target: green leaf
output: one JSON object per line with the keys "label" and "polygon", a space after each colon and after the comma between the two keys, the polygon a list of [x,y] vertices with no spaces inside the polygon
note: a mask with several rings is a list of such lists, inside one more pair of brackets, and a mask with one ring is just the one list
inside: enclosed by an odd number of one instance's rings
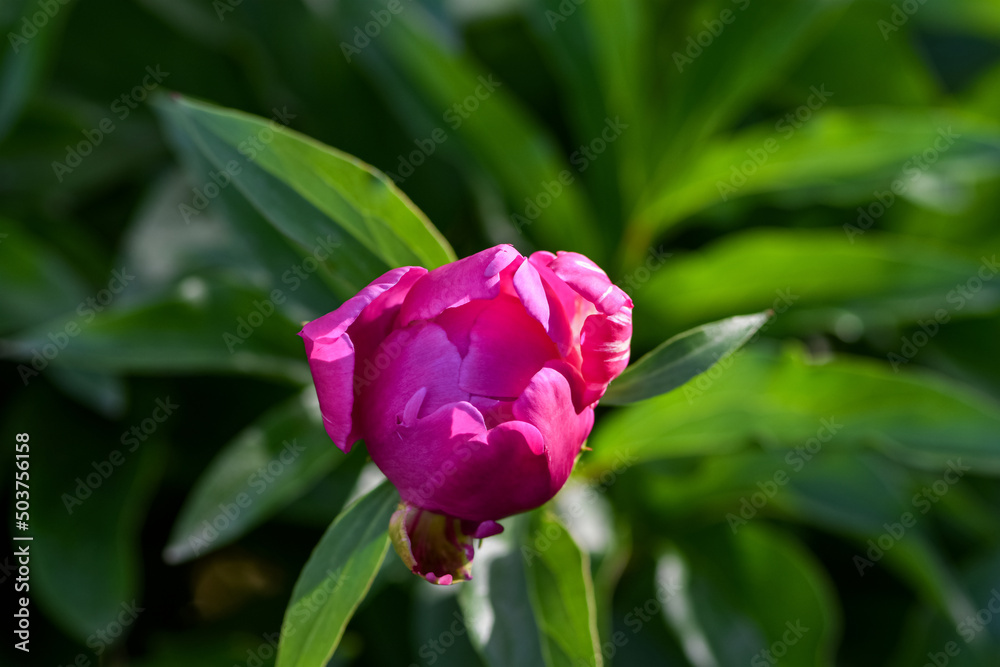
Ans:
{"label": "green leaf", "polygon": [[384,482],[380,486],[349,506],[327,529],[298,578],[285,614],[276,667],[318,667],[327,663],[340,641],[348,622],[368,592],[389,547],[388,526],[390,517],[399,501],[398,493],[390,483]]}
{"label": "green leaf", "polygon": [[[178,170],[172,170],[150,186],[126,232],[118,266],[125,265],[136,277],[126,296],[130,302],[146,300],[173,287],[191,275],[223,273],[237,283],[259,286],[266,293],[278,288],[286,298],[277,306],[295,321],[310,320],[335,308],[336,302],[331,295],[344,283],[333,278],[325,265],[318,267],[315,273],[305,273],[304,259],[309,253],[299,251],[264,219],[235,188],[226,188],[194,219],[187,221],[179,211],[181,206],[191,206],[194,188],[211,181],[210,172],[215,171],[192,142],[175,136],[176,149],[181,153],[190,174],[189,180]],[[303,280],[296,274],[296,269],[308,277]]]}
{"label": "green leaf", "polygon": [[[981,543],[980,552],[970,558],[959,574],[963,586],[976,610],[957,622],[924,604],[902,634],[912,641],[900,642],[900,658],[891,664],[897,667],[906,667],[926,661],[928,654],[938,654],[950,643],[954,643],[960,651],[946,664],[957,667],[991,667],[1000,653],[1000,628],[996,622],[996,613],[988,605],[996,607],[1000,589],[1000,550],[995,543],[988,545]],[[993,617],[983,625],[975,616],[983,612],[982,619],[987,620],[987,615],[986,611]]]}
{"label": "green leaf", "polygon": [[[335,254],[336,259],[351,265],[359,260],[350,255],[353,246],[358,245],[389,267],[418,264],[431,268],[453,261],[455,257],[449,245],[420,211],[385,175],[354,157],[326,146],[272,121],[177,96],[159,103],[161,113],[190,135],[216,169],[223,169],[234,161],[239,169],[229,169],[236,187],[287,236],[305,248],[328,235],[343,245]],[[292,215],[312,208],[324,215]],[[345,244],[347,238],[353,239],[357,244]]]}
{"label": "green leaf", "polygon": [[[832,665],[840,623],[836,597],[821,567],[807,550],[793,539],[775,530],[758,525],[743,527],[735,536],[722,526],[681,540],[678,547],[669,551],[660,559],[657,569],[658,587],[669,592],[663,617],[676,634],[688,658],[695,667],[766,663],[766,651],[782,656],[782,664],[819,666]],[[784,644],[784,651],[772,649],[778,643]]]}
{"label": "green leaf", "polygon": [[127,391],[124,381],[120,376],[94,371],[84,371],[56,366],[48,370],[48,379],[65,393],[96,412],[110,419],[118,419],[122,417],[127,404]]}
{"label": "green leaf", "polygon": [[[466,55],[447,45],[441,34],[444,30],[418,5],[412,4],[393,18],[392,30],[386,30],[363,52],[355,56],[360,64],[372,67],[377,82],[387,88],[413,87],[430,111],[428,117],[440,118],[438,128],[447,137],[456,136],[471,152],[473,157],[502,185],[512,212],[531,222],[525,229],[545,247],[579,251],[598,260],[605,254],[601,228],[591,214],[586,194],[579,181],[579,173],[569,167],[559,150],[557,141],[509,93],[506,84],[491,75]],[[368,3],[344,3],[336,24],[345,43],[354,41],[353,27],[371,20]],[[526,216],[526,199],[538,200],[541,194],[551,203],[535,217]],[[453,105],[462,103],[471,96],[477,110],[459,116],[452,110]],[[388,59],[392,77],[382,70],[386,64],[374,62],[380,56]]]}
{"label": "green leaf", "polygon": [[[621,145],[610,146],[619,157],[618,182],[623,197],[629,209],[635,204],[659,155],[650,148],[650,142],[660,129],[659,117],[662,111],[660,91],[654,89],[658,69],[649,56],[653,49],[658,3],[634,2],[624,4],[609,0],[592,0],[582,7],[580,19],[557,24],[555,34],[566,34],[580,24],[580,31],[589,36],[598,74],[585,84],[586,88],[603,94],[606,110],[614,115],[620,114],[630,129],[620,137]],[[597,134],[578,138],[587,143]]]}
{"label": "green leaf", "polygon": [[[661,66],[668,76],[670,93],[663,121],[664,131],[670,135],[670,158],[676,158],[680,151],[699,146],[706,138],[739,118],[773,81],[778,80],[802,51],[808,40],[833,19],[846,3],[834,1],[803,4],[789,0],[779,0],[771,3],[733,2],[695,3],[685,19],[683,36],[669,52],[663,49]],[[709,44],[688,58],[691,62],[677,62],[695,51],[690,45],[707,33],[705,21],[716,23],[721,31]],[[672,163],[666,158],[661,165],[661,171],[677,172],[686,170],[683,163]],[[722,12],[730,12],[729,25],[722,23]],[[754,53],[754,59],[740,57],[747,53]]]}
{"label": "green leaf", "polygon": [[[916,21],[926,30],[935,32],[952,31],[959,33],[971,33],[994,40],[1000,36],[1000,8],[991,3],[984,3],[973,0],[954,0],[945,7],[940,7],[932,2],[926,6],[927,11],[920,11]],[[887,9],[884,18],[891,22],[892,14]]]}
{"label": "green leaf", "polygon": [[[47,325],[34,328],[5,342],[5,355],[20,360],[19,370],[30,381],[50,363],[83,370],[117,373],[158,373],[173,374],[200,371],[258,374],[305,385],[310,377],[297,333],[302,326],[287,319],[264,294],[241,287],[228,286],[221,280],[210,282],[192,275],[160,300],[126,308],[110,309],[98,313],[92,309],[53,320]],[[253,313],[260,315],[260,327],[241,327],[240,321],[247,323]],[[51,335],[65,343],[58,349]]]}
{"label": "green leaf", "polygon": [[412,621],[412,652],[429,662],[433,658],[436,667],[485,667],[480,659],[469,641],[467,629],[457,599],[460,590],[465,588],[465,584],[450,586],[432,586],[417,584],[413,593],[413,609],[410,617]]}
{"label": "green leaf", "polygon": [[751,315],[738,316],[701,326],[680,334],[666,341],[626,369],[610,386],[601,402],[610,405],[621,405],[639,401],[672,391],[696,376],[708,370],[722,359],[741,347],[766,323],[773,313],[768,311]]}
{"label": "green leaf", "polygon": [[[110,626],[120,626],[119,639],[132,627],[136,617],[131,611],[144,606],[142,595],[142,556],[139,543],[149,500],[155,492],[165,460],[161,433],[156,433],[135,450],[119,445],[120,429],[63,399],[44,383],[38,383],[13,403],[4,428],[7,433],[29,433],[31,502],[28,532],[20,534],[34,537],[33,541],[16,543],[29,546],[31,556],[30,597],[59,628],[82,645],[100,631],[106,638]],[[72,446],[46,446],[55,443],[72,443]]]}
{"label": "green leaf", "polygon": [[83,303],[87,295],[81,285],[83,281],[59,254],[36,239],[20,225],[8,219],[0,218],[0,283],[4,286],[0,293],[0,333],[7,333],[41,323],[66,311],[71,311]]}
{"label": "green leaf", "polygon": [[647,460],[732,452],[759,440],[774,448],[788,448],[821,436],[838,450],[872,446],[912,465],[939,470],[958,457],[981,474],[1000,474],[1000,405],[961,384],[928,372],[893,372],[887,364],[845,356],[818,365],[792,349],[779,357],[756,347],[742,351],[679,391],[618,410],[601,420],[588,441],[594,451],[583,459],[586,467],[599,470],[611,464],[623,449],[639,460]]}
{"label": "green leaf", "polygon": [[[221,214],[235,240],[227,245],[227,252],[215,251],[215,257],[237,254],[244,248],[249,255],[248,268],[269,272],[271,285],[281,278],[281,289],[296,287],[291,301],[305,301],[313,310],[313,315],[329,311],[316,308],[323,298],[329,303],[331,291],[342,301],[352,296],[373,278],[390,268],[356,240],[338,227],[330,225],[327,216],[286,185],[279,182],[251,161],[239,169],[246,186],[243,190],[236,187],[223,188],[216,199],[202,209],[182,209],[179,204],[191,207],[195,200],[195,191],[213,180],[210,174],[219,172],[215,163],[221,158],[234,159],[232,149],[210,135],[202,141],[195,125],[186,122],[182,117],[161,112],[165,122],[168,137],[185,166],[189,184],[175,210],[185,212],[173,216],[172,223],[176,226],[183,222],[183,231],[189,232],[192,225],[196,226],[195,236],[210,234],[216,213]],[[303,280],[299,276],[303,271],[303,260],[308,255],[315,261],[318,280]],[[163,234],[169,226],[157,225],[157,232]],[[201,184],[194,189],[190,183]]]}
{"label": "green leaf", "polygon": [[199,479],[186,501],[174,526],[163,556],[169,563],[178,563],[204,554],[231,542],[261,523],[296,499],[346,457],[330,440],[325,431],[314,388],[310,387],[297,396],[273,409],[248,427],[222,449]]}
{"label": "green leaf", "polygon": [[0,143],[15,125],[21,113],[43,78],[48,64],[55,52],[55,46],[59,44],[64,24],[72,9],[61,5],[55,8],[55,14],[49,17],[31,37],[24,38],[24,22],[31,26],[39,7],[36,3],[25,0],[12,23],[3,32],[7,38],[10,49],[5,48],[0,63]]}
{"label": "green leaf", "polygon": [[933,315],[938,308],[946,308],[955,318],[991,305],[990,293],[996,288],[988,284],[967,308],[958,311],[947,299],[949,292],[975,275],[981,262],[943,249],[924,241],[869,232],[852,244],[842,230],[821,229],[801,230],[760,228],[733,233],[695,253],[673,258],[653,275],[650,281],[632,294],[636,313],[641,313],[650,325],[635,332],[639,344],[659,344],[663,331],[714,320],[734,312],[751,312],[771,307],[779,313],[772,323],[794,330],[797,325],[808,333],[820,328],[840,334],[845,325],[858,336],[870,325],[891,325]]}
{"label": "green leaf", "polygon": [[[601,135],[609,116],[601,85],[594,85],[599,78],[599,65],[605,59],[599,44],[591,35],[591,24],[584,20],[559,21],[553,30],[554,16],[559,16],[560,0],[545,0],[534,3],[523,3],[520,7],[532,29],[532,36],[542,51],[545,62],[554,70],[554,82],[560,89],[560,100],[573,129],[575,142],[588,144]],[[623,210],[618,183],[632,185],[621,168],[628,164],[620,159],[620,151],[632,142],[641,145],[639,118],[616,103],[613,107],[627,119],[629,127],[615,143],[609,143],[600,160],[591,161],[581,176],[594,208],[594,217],[601,221],[601,226],[617,238],[621,233]],[[617,4],[608,12],[607,21],[593,21],[593,26],[607,26],[629,15],[634,6]],[[605,71],[611,81],[621,81],[617,92],[633,93],[639,99],[645,91],[633,90],[626,81],[613,77],[619,72]],[[628,42],[636,53],[641,53],[641,46],[634,39]],[[590,0],[584,9],[595,9],[597,0]],[[609,55],[617,54],[616,43],[610,44]],[[627,38],[631,36],[622,32],[610,36]]]}
{"label": "green leaf", "polygon": [[581,664],[603,666],[603,660],[596,624],[596,611],[589,558],[577,545],[561,521],[552,512],[540,511],[532,514],[524,550],[528,590],[541,638],[542,651],[547,667],[574,667]]}
{"label": "green leaf", "polygon": [[525,514],[504,519],[504,532],[482,542],[477,549],[473,563],[473,579],[460,585],[459,601],[469,632],[469,638],[488,667],[505,667],[515,665],[527,667],[548,667],[543,657],[539,632],[529,595],[527,574],[521,547],[527,533],[529,520]]}
{"label": "green leaf", "polygon": [[[855,539],[858,548],[850,564],[859,577],[864,577],[870,570],[885,567],[896,572],[927,600],[949,615],[956,623],[973,611],[970,599],[959,585],[944,555],[932,535],[931,521],[925,517],[934,507],[926,497],[920,498],[922,481],[931,487],[944,471],[935,471],[933,479],[919,480],[875,455],[829,451],[806,460],[803,455],[789,467],[787,458],[772,470],[785,469],[790,479],[789,493],[778,493],[773,501],[789,515],[809,525],[824,527]],[[843,492],[848,483],[851,489],[849,495]],[[968,484],[959,477],[959,483]],[[883,549],[889,539],[889,548]]]}
{"label": "green leaf", "polygon": [[[893,12],[887,3],[850,2],[837,22],[811,42],[809,50],[790,73],[775,86],[765,103],[772,109],[786,109],[791,112],[808,100],[813,88],[821,86],[834,93],[833,101],[839,108],[870,109],[878,105],[893,105],[901,113],[912,107],[933,105],[940,95],[941,78],[933,73],[910,38],[886,39],[880,30],[871,28]],[[894,76],[885,76],[886,71],[892,71]],[[878,67],[870,66],[878,58]]]}
{"label": "green leaf", "polygon": [[[853,542],[857,561],[847,555],[845,565],[853,576],[864,577],[872,570],[889,570],[957,623],[970,612],[969,598],[959,587],[931,532],[937,522],[924,516],[925,505],[914,505],[915,494],[941,476],[942,471],[928,472],[924,480],[917,479],[879,454],[834,448],[836,441],[827,444],[803,441],[795,451],[749,451],[710,457],[691,465],[645,467],[633,474],[652,474],[645,488],[646,507],[655,508],[657,519],[682,523],[705,520],[724,521],[730,530],[740,535],[746,528],[776,517],[840,535]],[[891,547],[871,562],[864,560],[871,545],[881,538],[885,546],[887,526],[898,524],[906,511],[916,517],[916,523],[893,538]],[[935,505],[935,511],[964,491],[956,485]],[[996,534],[995,522],[978,518],[986,523],[986,534]],[[978,514],[990,513],[989,507],[978,509]],[[961,506],[970,513],[967,502]]]}
{"label": "green leaf", "polygon": [[[983,180],[996,173],[989,161],[1000,143],[1000,125],[961,113],[923,109],[906,112],[876,109],[820,111],[797,128],[782,119],[742,130],[739,134],[707,142],[679,173],[652,186],[648,199],[635,221],[650,237],[707,207],[758,193],[798,191],[813,201],[837,204],[875,201],[875,192],[888,190],[893,180],[900,182],[904,194],[915,197],[931,189],[931,175],[958,182]],[[940,156],[932,163],[913,160],[929,148]],[[862,235],[867,226],[856,229]]]}
{"label": "green leaf", "polygon": [[460,591],[459,600],[470,631],[470,638],[489,667],[502,667],[512,664],[541,667],[571,667],[582,664],[602,666],[603,660],[599,646],[593,588],[589,559],[555,515],[545,509],[505,520],[505,532],[484,542],[477,554],[473,567],[473,579]]}

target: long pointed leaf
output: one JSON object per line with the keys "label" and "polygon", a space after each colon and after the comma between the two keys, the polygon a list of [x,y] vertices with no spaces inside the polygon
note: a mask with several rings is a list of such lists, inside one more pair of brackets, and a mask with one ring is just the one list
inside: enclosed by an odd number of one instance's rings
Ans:
{"label": "long pointed leaf", "polygon": [[[428,220],[385,175],[356,158],[326,146],[272,121],[180,97],[160,102],[159,108],[166,114],[187,121],[181,125],[194,134],[219,169],[234,162],[243,169],[228,170],[242,192],[260,206],[267,191],[252,187],[247,179],[261,170],[271,177],[272,187],[283,186],[326,215],[326,220],[300,220],[293,216],[282,216],[280,230],[304,246],[313,245],[315,237],[334,232],[350,237],[389,266],[417,264],[432,268],[454,260],[455,256],[449,245]],[[348,259],[344,248],[337,254]]]}
{"label": "long pointed leaf", "polygon": [[386,482],[347,508],[331,525],[323,536],[303,570],[293,590],[291,601],[285,613],[278,653],[277,667],[320,667],[326,664],[338,645],[348,622],[366,595],[384,559],[389,546],[388,529],[389,519],[398,501],[398,495],[394,487]]}
{"label": "long pointed leaf", "polygon": [[612,383],[601,401],[606,404],[617,405],[631,403],[669,392],[709,369],[721,359],[741,347],[766,323],[772,313],[768,311],[751,315],[739,316],[704,325],[680,334],[666,341],[632,365]]}

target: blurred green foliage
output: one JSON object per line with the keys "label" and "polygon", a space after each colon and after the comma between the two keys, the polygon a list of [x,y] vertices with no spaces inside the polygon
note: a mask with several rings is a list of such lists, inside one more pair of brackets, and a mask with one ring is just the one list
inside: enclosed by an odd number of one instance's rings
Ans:
{"label": "blurred green foliage", "polygon": [[[307,664],[320,664],[344,630],[331,665],[574,665],[594,651],[615,665],[947,665],[990,667],[1000,660],[1000,229],[1000,12],[990,0],[768,0],[452,0],[306,0],[5,0],[0,10],[0,341],[4,438],[31,434],[32,664],[273,665],[282,618],[315,605],[326,647],[291,640]],[[573,483],[547,509],[513,519],[477,554],[474,582],[443,591],[415,579],[385,548],[381,524],[394,492],[381,486],[331,524],[343,508],[375,485],[362,446],[343,456],[324,435],[297,331],[393,265],[435,266],[503,241],[520,249],[576,250],[593,256],[636,301],[633,359],[690,328],[737,315],[775,311],[751,343],[670,394],[602,411]],[[13,456],[4,456],[2,484],[13,517]],[[635,372],[618,403],[653,393]],[[682,339],[689,350],[726,351],[700,342],[713,328]],[[683,378],[704,367],[672,348]],[[3,664],[28,664],[5,643]],[[331,581],[346,570],[354,574],[344,590]]]}

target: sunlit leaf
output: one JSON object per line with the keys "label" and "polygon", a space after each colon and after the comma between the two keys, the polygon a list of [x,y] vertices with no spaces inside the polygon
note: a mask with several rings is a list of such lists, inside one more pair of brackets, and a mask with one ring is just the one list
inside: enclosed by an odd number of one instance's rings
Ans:
{"label": "sunlit leaf", "polygon": [[632,403],[666,393],[684,384],[692,378],[708,370],[720,360],[742,346],[766,323],[771,313],[765,312],[752,315],[740,316],[701,326],[678,335],[668,340],[627,368],[625,372],[611,384],[607,392],[602,398],[603,404],[616,405]]}
{"label": "sunlit leaf", "polygon": [[[160,111],[190,135],[217,170],[221,168],[243,195],[283,233],[303,247],[311,247],[319,239],[330,237],[330,254],[350,267],[372,261],[350,255],[356,246],[389,266],[422,265],[432,268],[456,259],[450,247],[427,219],[386,176],[361,161],[280,125],[277,112],[272,121],[176,96],[159,104]],[[291,122],[292,115],[279,119]]]}
{"label": "sunlit leaf", "polygon": [[743,449],[756,439],[784,449],[813,439],[837,450],[872,446],[913,465],[937,470],[959,457],[979,474],[1000,474],[1000,406],[957,382],[926,372],[893,372],[890,365],[860,358],[841,357],[822,364],[811,363],[799,353],[789,352],[777,357],[756,348],[739,353],[679,391],[615,411],[602,420],[587,442],[594,451],[583,459],[584,466],[607,467],[622,452],[641,460],[720,453]]}
{"label": "sunlit leaf", "polygon": [[388,529],[389,519],[399,501],[398,493],[389,483],[383,484],[351,505],[333,522],[320,541],[298,578],[285,614],[278,654],[277,667],[314,667],[326,664],[338,646],[347,624],[366,595],[389,547]]}

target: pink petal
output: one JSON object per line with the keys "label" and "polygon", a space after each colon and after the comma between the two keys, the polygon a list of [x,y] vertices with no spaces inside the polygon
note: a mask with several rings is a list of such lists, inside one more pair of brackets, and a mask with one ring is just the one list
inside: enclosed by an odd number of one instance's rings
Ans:
{"label": "pink petal", "polygon": [[[352,426],[352,411],[355,397],[354,376],[356,360],[365,356],[357,354],[356,346],[348,332],[351,326],[365,318],[369,307],[381,314],[386,306],[378,306],[379,301],[390,303],[394,295],[401,298],[416,279],[427,271],[419,267],[402,267],[388,272],[374,281],[335,310],[305,325],[299,334],[303,339],[327,433],[340,449],[348,453],[356,438],[351,438]],[[387,334],[387,327],[368,326],[365,330],[364,347],[375,348]],[[372,322],[377,321],[377,315],[370,318]]]}
{"label": "pink petal", "polygon": [[509,421],[498,425],[489,431],[488,442],[492,444],[500,439],[505,438],[513,442],[515,446],[525,445],[532,454],[539,456],[545,452],[545,443],[539,430],[529,423],[517,421]]}
{"label": "pink petal", "polygon": [[612,283],[604,271],[586,256],[572,252],[559,252],[556,258],[549,264],[549,268],[568,285],[597,307],[599,311],[607,315],[615,314],[624,306],[632,307],[632,302],[623,290]]}
{"label": "pink petal", "polygon": [[593,424],[593,411],[588,407],[578,414],[574,408],[570,384],[564,376],[553,368],[542,368],[532,379],[528,386],[514,404],[514,415],[517,420],[533,424],[537,427],[544,440],[550,476],[550,497],[560,489],[568,478],[574,463]]}
{"label": "pink petal", "polygon": [[548,361],[544,367],[553,369],[562,374],[568,382],[571,389],[572,400],[575,408],[578,413],[582,411],[585,407],[591,406],[594,400],[585,400],[588,395],[588,388],[581,371],[575,366],[569,363],[564,359]]}
{"label": "pink petal", "polygon": [[357,359],[362,360],[371,358],[379,354],[379,346],[394,328],[394,322],[407,295],[420,278],[427,274],[427,270],[422,267],[409,267],[409,271],[401,277],[398,283],[378,296],[370,304],[347,329],[357,350]]}
{"label": "pink petal", "polygon": [[[396,354],[386,356],[384,367],[374,365],[367,368],[358,380],[365,383],[356,411],[369,451],[375,459],[376,445],[389,439],[399,439],[395,434],[397,423],[405,421],[411,422],[447,404],[468,400],[469,395],[457,386],[462,359],[442,328],[434,324],[418,324],[406,329],[393,331],[382,346]],[[418,400],[415,395],[422,392]]]}
{"label": "pink petal", "polygon": [[468,354],[471,330],[476,320],[482,312],[491,302],[487,300],[477,300],[458,307],[448,309],[434,319],[434,323],[442,327],[446,332],[450,341],[454,344],[463,358]]}
{"label": "pink petal", "polygon": [[532,509],[546,502],[563,486],[593,424],[593,410],[586,407],[579,415],[573,406],[569,382],[556,369],[544,368],[533,377],[528,387],[514,405],[515,420],[505,422],[487,431],[482,415],[467,401],[444,406],[411,424],[397,424],[394,433],[382,440],[367,442],[372,458],[399,490],[403,501],[431,511],[475,522],[493,520]]}
{"label": "pink petal", "polygon": [[537,269],[528,261],[523,261],[516,271],[513,278],[513,285],[520,300],[529,314],[540,323],[547,332],[549,331],[550,308],[547,295]]}
{"label": "pink petal", "polygon": [[500,274],[503,269],[521,257],[511,245],[498,245],[452,263],[434,269],[421,278],[410,291],[402,307],[398,322],[399,326],[405,326],[416,320],[434,318],[450,308],[454,308],[478,299],[494,299],[500,292]]}
{"label": "pink petal", "polygon": [[431,511],[475,522],[490,521],[534,508],[548,500],[553,494],[546,455],[537,453],[544,446],[540,432],[531,424],[513,421],[487,431],[481,415],[470,403],[461,402],[441,407],[435,412],[420,419],[412,426],[398,425],[395,434],[383,443],[368,443],[374,461],[398,489],[404,501]]}
{"label": "pink petal", "polygon": [[513,412],[513,400],[499,400],[477,395],[471,395],[470,401],[482,415],[487,428],[492,428],[500,424],[514,419]]}
{"label": "pink petal", "polygon": [[559,358],[559,351],[540,323],[530,316],[518,300],[507,296],[501,296],[489,303],[476,320],[471,330],[469,350],[462,363],[459,386],[470,393],[495,398],[513,398],[518,396],[534,375],[549,360]]}
{"label": "pink petal", "polygon": [[596,314],[589,317],[583,327],[581,347],[583,360],[582,369],[583,377],[589,388],[583,399],[588,403],[598,400],[605,392],[609,383],[625,369],[629,360],[632,329],[632,308],[625,307],[612,316]]}
{"label": "pink petal", "polygon": [[572,364],[578,366],[581,362],[579,347],[580,334],[584,322],[589,315],[597,312],[596,307],[571,288],[550,269],[548,265],[556,257],[551,253],[541,251],[531,254],[529,261],[535,268],[539,275],[548,300],[550,311],[548,334],[556,342],[562,356]]}
{"label": "pink petal", "polygon": [[475,539],[483,539],[500,534],[504,531],[504,527],[495,521],[484,521],[479,523],[473,522],[467,522],[463,523],[462,528],[463,532]]}
{"label": "pink petal", "polygon": [[368,450],[374,462],[398,489],[402,499],[416,506],[466,519],[484,520],[491,517],[477,517],[451,511],[462,507],[460,498],[455,508],[438,500],[441,487],[449,480],[459,475],[459,467],[476,458],[475,454],[485,446],[487,431],[481,414],[468,402],[460,401],[442,406],[411,424],[397,424],[384,436],[367,440]]}

